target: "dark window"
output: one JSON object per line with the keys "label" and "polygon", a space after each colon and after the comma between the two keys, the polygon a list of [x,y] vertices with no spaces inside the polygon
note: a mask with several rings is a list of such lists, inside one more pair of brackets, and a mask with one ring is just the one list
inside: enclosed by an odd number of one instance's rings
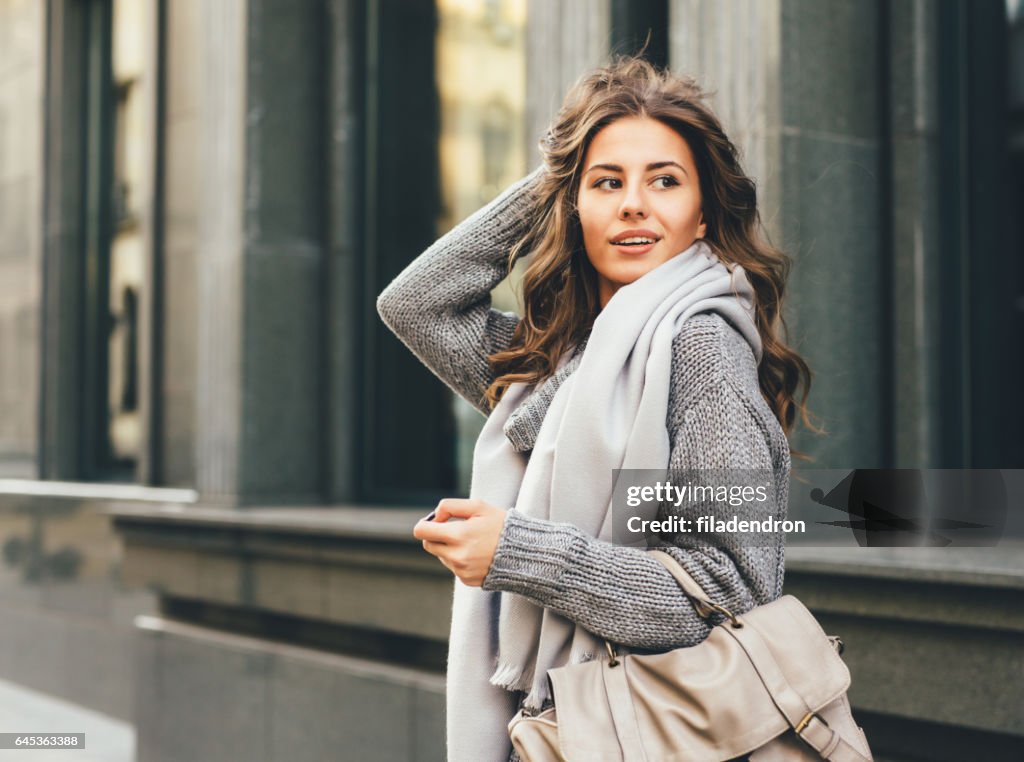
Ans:
{"label": "dark window", "polygon": [[[160,101],[159,60],[163,2],[150,5],[119,0],[53,1],[47,10],[50,25],[48,87],[46,297],[41,453],[41,473],[45,478],[152,482],[155,478],[150,425],[154,396],[144,384],[155,378],[155,367],[142,372],[156,340],[150,294],[154,292],[154,247],[159,238],[155,199],[158,175],[157,116]],[[155,7],[159,18],[147,15]]]}
{"label": "dark window", "polygon": [[[368,290],[374,297],[398,272],[433,241],[528,171],[526,156],[535,141],[525,136],[525,0],[458,2],[449,0],[377,1],[369,17],[370,87],[367,103],[369,150],[367,157],[367,231],[372,262]],[[432,376],[379,322],[370,298],[367,303],[365,454],[362,495],[368,500],[392,502],[425,502],[468,492],[472,448],[484,418]],[[511,311],[515,306],[511,290],[505,283],[494,292],[494,306]],[[401,12],[403,24],[381,23]]]}

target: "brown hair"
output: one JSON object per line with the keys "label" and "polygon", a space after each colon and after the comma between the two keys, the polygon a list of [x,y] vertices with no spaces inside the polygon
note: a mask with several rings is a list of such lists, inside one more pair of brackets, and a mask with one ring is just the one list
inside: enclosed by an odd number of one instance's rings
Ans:
{"label": "brown hair", "polygon": [[698,170],[707,242],[725,264],[736,263],[744,268],[756,294],[756,323],[764,348],[758,371],[760,390],[788,435],[798,415],[814,431],[805,405],[812,377],[805,361],[779,337],[786,330],[780,308],[791,260],[767,241],[761,230],[754,183],[742,172],[735,147],[724,133],[719,120],[702,101],[706,96],[693,79],[674,76],[639,58],[627,57],[587,75],[573,87],[541,145],[545,170],[534,191],[531,227],[510,251],[509,266],[529,251],[533,256],[523,278],[524,317],[518,325],[509,348],[488,358],[496,378],[487,391],[487,402],[493,407],[512,382],[537,383],[553,373],[562,354],[587,336],[600,309],[596,273],[584,250],[576,203],[585,153],[596,133],[619,118],[635,116],[657,119],[679,133],[688,142]]}

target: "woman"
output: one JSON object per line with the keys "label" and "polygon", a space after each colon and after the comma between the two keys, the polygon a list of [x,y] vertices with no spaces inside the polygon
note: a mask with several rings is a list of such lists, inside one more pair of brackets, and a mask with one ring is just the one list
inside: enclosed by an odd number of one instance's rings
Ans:
{"label": "woman", "polygon": [[[488,417],[475,449],[471,500],[445,499],[413,533],[456,576],[447,688],[448,755],[455,762],[513,759],[506,725],[519,707],[534,712],[551,705],[546,670],[604,656],[603,638],[632,650],[661,651],[698,644],[709,632],[666,569],[642,549],[613,543],[612,469],[657,469],[694,474],[755,469],[770,474],[768,500],[757,505],[762,518],[784,518],[791,456],[786,435],[804,409],[809,380],[807,365],[778,338],[787,259],[760,236],[754,184],[742,173],[734,149],[695,85],[630,57],[595,72],[576,84],[542,144],[543,166],[436,242],[401,273],[377,300],[381,318],[434,373]],[[781,596],[784,565],[783,535],[755,544],[734,535],[679,533],[660,543],[715,600],[742,613]],[[532,255],[523,280],[524,318],[490,309],[489,293],[520,255]],[[683,515],[708,515],[712,505],[684,506]],[[667,502],[657,508],[662,515],[681,510]]]}

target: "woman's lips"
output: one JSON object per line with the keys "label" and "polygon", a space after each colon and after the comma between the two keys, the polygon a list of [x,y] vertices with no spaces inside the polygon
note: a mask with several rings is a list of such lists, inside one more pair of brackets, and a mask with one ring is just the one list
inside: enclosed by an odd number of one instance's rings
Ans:
{"label": "woman's lips", "polygon": [[641,228],[621,230],[608,241],[622,254],[633,257],[637,257],[649,252],[660,239],[657,233],[651,229]]}
{"label": "woman's lips", "polygon": [[638,256],[647,253],[656,245],[657,241],[645,244],[634,244],[630,245],[624,244],[617,244],[613,243],[612,245],[617,251],[630,256]]}

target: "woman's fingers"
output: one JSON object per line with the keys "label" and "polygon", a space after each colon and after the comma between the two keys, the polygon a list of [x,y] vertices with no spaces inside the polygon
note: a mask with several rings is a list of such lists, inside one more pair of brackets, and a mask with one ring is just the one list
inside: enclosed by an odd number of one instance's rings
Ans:
{"label": "woman's fingers", "polygon": [[[506,516],[505,511],[478,500],[447,498],[439,502],[433,520],[423,518],[416,524],[413,533],[416,538],[421,540],[424,550],[438,558],[446,568],[467,585],[480,586],[490,568]],[[471,521],[450,521],[451,518],[475,519]]]}
{"label": "woman's fingers", "polygon": [[445,522],[450,518],[469,518],[478,514],[481,512],[485,504],[478,500],[473,499],[445,498],[439,502],[436,511],[435,522]]}
{"label": "woman's fingers", "polygon": [[445,543],[455,540],[459,532],[459,528],[457,524],[448,524],[421,520],[414,528],[413,534],[417,539],[426,540],[437,543]]}
{"label": "woman's fingers", "polygon": [[440,558],[442,563],[444,563],[444,552],[447,546],[437,543],[433,543],[428,540],[423,540],[423,549],[432,555]]}
{"label": "woman's fingers", "polygon": [[423,549],[435,556],[450,572],[457,575],[455,567],[448,559],[449,547],[441,543],[436,543],[428,541],[423,541]]}

